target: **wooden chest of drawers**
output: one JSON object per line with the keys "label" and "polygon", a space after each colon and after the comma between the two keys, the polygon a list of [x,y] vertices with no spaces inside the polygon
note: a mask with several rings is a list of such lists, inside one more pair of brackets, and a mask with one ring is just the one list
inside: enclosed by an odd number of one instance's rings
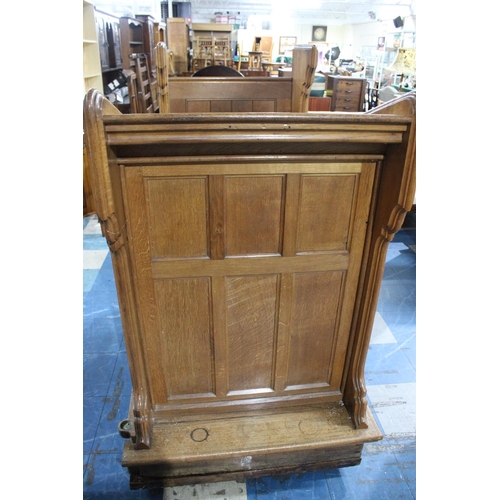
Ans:
{"label": "wooden chest of drawers", "polygon": [[331,104],[331,111],[335,111],[354,112],[363,111],[363,107],[365,98],[366,86],[366,79],[353,77],[343,77],[328,75],[327,90],[330,90],[332,95]]}

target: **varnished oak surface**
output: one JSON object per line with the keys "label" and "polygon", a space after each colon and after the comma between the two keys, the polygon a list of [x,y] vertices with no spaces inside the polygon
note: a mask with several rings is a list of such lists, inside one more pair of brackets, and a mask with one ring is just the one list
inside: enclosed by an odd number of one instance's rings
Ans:
{"label": "varnished oak surface", "polygon": [[[155,426],[155,442],[151,448],[137,455],[130,443],[126,444],[123,455],[123,465],[154,483],[160,477],[167,475],[168,479],[155,483],[162,486],[217,480],[254,477],[267,474],[272,469],[293,470],[303,472],[309,468],[328,467],[339,461],[344,465],[353,465],[360,462],[360,440],[366,443],[381,440],[382,436],[370,413],[368,417],[370,424],[367,429],[356,430],[346,409],[338,403],[327,407],[300,408],[276,413],[261,413],[251,416],[231,415],[224,417],[214,417],[196,421],[188,420],[159,421]],[[142,481],[138,478],[136,486],[140,486]],[[227,475],[221,471],[229,471]]]}
{"label": "varnished oak surface", "polygon": [[133,389],[124,459],[131,476],[131,487],[174,484],[359,464],[363,444],[381,437],[367,406],[364,367],[388,245],[412,205],[415,186],[415,95],[408,95],[376,113],[212,113],[206,114],[122,115],[96,91],[89,91],[85,103],[85,134],[96,209],[111,251]]}
{"label": "varnished oak surface", "polygon": [[83,216],[86,217],[90,215],[94,214],[93,201],[93,197],[92,193],[88,161],[87,152],[84,144],[83,149]]}

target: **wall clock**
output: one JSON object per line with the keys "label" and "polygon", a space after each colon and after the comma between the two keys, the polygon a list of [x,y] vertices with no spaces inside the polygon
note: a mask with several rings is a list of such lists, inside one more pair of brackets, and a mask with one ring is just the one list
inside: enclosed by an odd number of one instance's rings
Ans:
{"label": "wall clock", "polygon": [[326,41],[327,26],[313,26],[312,36],[312,40],[315,41]]}

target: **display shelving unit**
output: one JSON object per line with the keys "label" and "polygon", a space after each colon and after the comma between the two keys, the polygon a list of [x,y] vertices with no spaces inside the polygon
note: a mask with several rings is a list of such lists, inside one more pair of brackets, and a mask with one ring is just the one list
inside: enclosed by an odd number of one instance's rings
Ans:
{"label": "display shelving unit", "polygon": [[100,58],[94,11],[94,4],[87,0],[83,0],[83,91],[84,95],[91,87],[103,92],[103,88]]}

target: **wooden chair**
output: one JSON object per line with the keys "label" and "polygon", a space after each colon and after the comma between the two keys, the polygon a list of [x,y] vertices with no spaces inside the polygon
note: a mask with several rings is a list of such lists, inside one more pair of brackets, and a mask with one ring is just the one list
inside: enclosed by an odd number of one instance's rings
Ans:
{"label": "wooden chair", "polygon": [[230,60],[230,46],[228,38],[214,38],[214,60],[213,65],[223,65],[227,66]]}
{"label": "wooden chair", "polygon": [[248,69],[251,70],[262,70],[262,52],[258,51],[251,51],[247,54],[249,54],[249,65]]}
{"label": "wooden chair", "polygon": [[142,105],[140,101],[138,88],[137,81],[137,77],[135,72],[131,72],[127,77],[127,82],[129,101],[129,113],[138,113],[142,112]]}

